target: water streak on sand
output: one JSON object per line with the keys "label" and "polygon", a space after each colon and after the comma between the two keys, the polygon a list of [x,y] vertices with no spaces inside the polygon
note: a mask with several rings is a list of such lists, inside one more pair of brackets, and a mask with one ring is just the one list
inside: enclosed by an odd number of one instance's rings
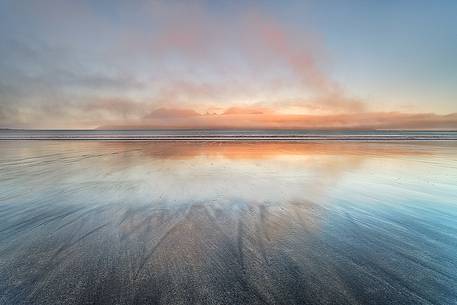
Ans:
{"label": "water streak on sand", "polygon": [[457,143],[450,141],[380,143],[332,142],[279,143],[275,142],[207,142],[43,141],[0,141],[0,304],[326,304],[457,304],[457,207],[455,201],[457,190]]}

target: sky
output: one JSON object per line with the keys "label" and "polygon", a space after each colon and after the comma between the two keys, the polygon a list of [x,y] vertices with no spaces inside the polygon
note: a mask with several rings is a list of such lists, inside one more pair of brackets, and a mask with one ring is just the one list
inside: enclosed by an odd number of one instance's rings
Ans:
{"label": "sky", "polygon": [[113,128],[236,128],[333,129],[457,129],[457,1],[449,0],[381,1],[359,0],[337,1],[136,1],[0,0],[0,128],[72,129]]}

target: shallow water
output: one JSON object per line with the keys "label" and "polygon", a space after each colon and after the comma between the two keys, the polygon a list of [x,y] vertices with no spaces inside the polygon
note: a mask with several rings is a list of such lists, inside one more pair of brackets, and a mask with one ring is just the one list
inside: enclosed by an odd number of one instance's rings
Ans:
{"label": "shallow water", "polygon": [[0,141],[0,304],[397,304],[457,304],[457,142],[447,141],[398,143],[314,142],[299,143],[52,141]]}

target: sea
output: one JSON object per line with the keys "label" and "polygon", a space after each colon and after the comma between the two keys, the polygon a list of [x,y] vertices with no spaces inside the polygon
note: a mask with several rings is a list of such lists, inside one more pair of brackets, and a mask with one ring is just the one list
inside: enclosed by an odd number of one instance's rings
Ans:
{"label": "sea", "polygon": [[85,131],[3,130],[0,134],[0,305],[110,304],[261,304],[448,305],[457,304],[457,135],[455,131],[370,131],[186,130]]}
{"label": "sea", "polygon": [[238,141],[242,140],[255,141],[302,141],[325,140],[375,141],[394,140],[398,141],[413,140],[423,141],[432,140],[457,140],[457,131],[435,130],[436,131],[424,130],[307,130],[239,130],[183,129],[137,130],[11,130],[5,129],[0,131],[0,140],[10,140],[33,139],[50,140],[54,139],[83,140],[170,140],[175,141],[179,140],[222,141]]}

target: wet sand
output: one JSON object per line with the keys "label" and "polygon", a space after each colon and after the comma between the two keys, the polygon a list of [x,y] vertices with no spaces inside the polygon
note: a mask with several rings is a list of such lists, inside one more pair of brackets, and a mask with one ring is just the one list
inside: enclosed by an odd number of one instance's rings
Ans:
{"label": "wet sand", "polygon": [[36,141],[4,141],[0,146],[0,304],[432,304],[457,304],[457,142],[374,143],[313,142],[305,143],[136,142]]}

